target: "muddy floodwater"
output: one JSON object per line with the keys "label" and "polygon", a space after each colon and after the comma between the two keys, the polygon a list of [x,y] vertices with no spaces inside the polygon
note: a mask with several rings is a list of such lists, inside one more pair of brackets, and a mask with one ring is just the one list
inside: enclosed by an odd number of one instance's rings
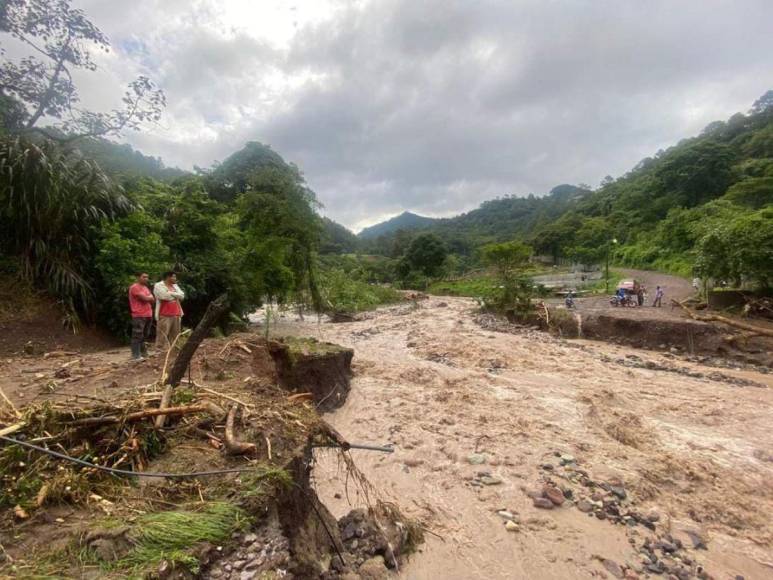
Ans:
{"label": "muddy floodwater", "polygon": [[[355,462],[386,499],[394,500],[429,529],[426,543],[398,574],[411,579],[647,577],[661,565],[686,577],[773,579],[773,376],[750,370],[707,367],[665,354],[592,341],[564,341],[530,329],[514,334],[489,331],[476,322],[475,304],[468,299],[434,298],[379,311],[366,320],[352,323],[280,322],[276,332],[309,335],[353,348],[355,377],[347,403],[327,418],[351,442],[395,444],[393,455],[353,450]],[[321,497],[338,517],[364,501],[331,457],[320,451],[314,478]],[[568,499],[551,510],[536,508],[534,499],[547,481],[556,485]],[[646,513],[650,526],[638,525]]]}

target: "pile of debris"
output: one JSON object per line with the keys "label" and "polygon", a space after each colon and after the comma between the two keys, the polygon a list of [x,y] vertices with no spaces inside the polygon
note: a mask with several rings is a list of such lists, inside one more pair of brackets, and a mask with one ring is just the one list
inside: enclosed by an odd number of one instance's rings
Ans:
{"label": "pile of debris", "polygon": [[[175,361],[157,357],[143,364],[162,366],[160,381],[147,385],[119,388],[112,384],[132,376],[130,363],[115,369],[115,379],[101,375],[98,384],[111,383],[101,391],[95,386],[94,395],[76,394],[63,402],[35,401],[18,410],[7,398],[0,413],[0,470],[2,481],[0,496],[0,575],[44,576],[123,575],[160,578],[205,577],[251,579],[267,573],[283,577],[359,578],[358,569],[379,556],[385,572],[421,541],[421,527],[402,516],[396,508],[385,509],[348,455],[349,443],[318,414],[327,401],[340,406],[348,393],[352,351],[306,339],[270,344],[247,332],[229,338],[205,340],[187,370],[188,379],[169,380],[185,351],[185,346]],[[365,497],[374,497],[370,511],[354,513],[339,524],[317,497],[311,481],[315,447],[335,447],[354,485],[368,488]],[[341,535],[355,519],[366,531],[357,546]],[[331,372],[337,379],[335,394],[313,392]],[[84,375],[81,394],[91,386]]]}

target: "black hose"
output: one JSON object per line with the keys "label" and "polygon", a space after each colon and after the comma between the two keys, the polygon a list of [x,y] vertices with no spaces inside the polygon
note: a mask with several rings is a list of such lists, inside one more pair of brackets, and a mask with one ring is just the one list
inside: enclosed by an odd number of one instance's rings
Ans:
{"label": "black hose", "polygon": [[[110,473],[114,475],[128,477],[148,477],[178,479],[226,474],[231,473],[240,473],[254,471],[253,467],[239,468],[228,468],[224,469],[185,473],[139,472],[108,467],[99,465],[33,444],[10,437],[0,435],[0,440],[47,454],[54,457],[86,467]],[[393,453],[393,448],[351,444],[350,448],[372,450]],[[322,447],[340,447],[337,445],[325,445]]]}
{"label": "black hose", "polygon": [[179,479],[195,477],[247,472],[256,470],[253,468],[232,468],[197,472],[183,473],[140,472],[118,469],[99,465],[77,458],[36,445],[5,436],[0,436],[0,440],[14,444],[47,454],[57,458],[77,464],[86,467],[95,469],[113,474],[118,476],[131,477],[149,477]]}
{"label": "black hose", "polygon": [[[375,451],[387,453],[393,453],[395,450],[392,445],[380,446],[369,445],[361,444],[349,444],[348,449],[355,449]],[[311,446],[314,448],[342,448],[342,446],[337,444],[319,444]]]}

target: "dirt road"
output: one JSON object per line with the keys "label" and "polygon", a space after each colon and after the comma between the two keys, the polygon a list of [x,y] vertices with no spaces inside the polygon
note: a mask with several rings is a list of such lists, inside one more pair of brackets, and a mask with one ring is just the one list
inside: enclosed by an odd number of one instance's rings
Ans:
{"label": "dirt road", "polygon": [[[684,278],[650,271],[627,269],[615,269],[627,279],[634,279],[640,281],[646,289],[647,296],[644,308],[619,308],[610,306],[609,297],[615,292],[615,288],[611,287],[608,295],[597,296],[586,298],[578,298],[575,303],[578,313],[597,313],[602,312],[619,317],[647,319],[672,318],[681,316],[679,309],[674,310],[671,306],[671,299],[682,300],[693,295],[694,291],[690,281]],[[663,306],[659,308],[651,307],[657,285],[664,289]],[[562,300],[553,300],[552,302],[560,304]]]}
{"label": "dirt road", "polygon": [[[714,578],[773,578],[773,429],[773,377],[764,374],[703,367],[653,352],[636,351],[602,343],[559,340],[531,330],[515,335],[484,330],[474,319],[474,304],[470,300],[431,298],[414,308],[401,306],[376,313],[370,320],[345,324],[290,323],[279,325],[279,332],[302,333],[355,348],[355,380],[347,404],[328,418],[350,441],[396,444],[394,455],[353,451],[358,467],[390,498],[424,521],[430,530],[425,547],[400,573],[409,579],[607,578],[636,570],[645,578],[642,546],[648,538],[662,539],[667,532],[686,547],[670,555],[658,550],[660,561],[696,575],[704,569]],[[588,482],[617,485],[627,496],[620,509],[657,518],[654,532],[641,525],[623,525],[580,511],[581,500],[602,501],[605,510],[610,496]],[[344,475],[323,454],[314,475],[324,501],[338,516],[349,510]],[[550,510],[536,508],[530,495],[547,480],[563,486],[575,501]],[[516,523],[509,532],[498,510],[508,510]],[[350,501],[359,503],[350,484]],[[704,541],[708,549],[694,549]]]}

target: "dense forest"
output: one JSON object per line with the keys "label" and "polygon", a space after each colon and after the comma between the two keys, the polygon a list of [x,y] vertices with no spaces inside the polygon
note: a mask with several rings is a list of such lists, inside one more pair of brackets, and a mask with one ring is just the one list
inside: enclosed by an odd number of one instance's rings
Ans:
{"label": "dense forest", "polygon": [[77,109],[78,94],[69,69],[94,70],[89,50],[110,49],[107,40],[82,12],[59,3],[57,18],[42,17],[43,4],[11,3],[0,14],[0,30],[32,45],[45,44],[42,54],[15,63],[5,59],[0,70],[0,200],[0,266],[5,276],[20,278],[60,300],[70,321],[97,321],[120,335],[127,331],[126,288],[138,270],[155,277],[168,268],[178,270],[185,290],[188,321],[193,323],[217,294],[229,291],[235,322],[266,300],[307,304],[317,309],[368,306],[394,298],[394,294],[371,287],[374,282],[389,282],[406,287],[424,287],[430,279],[459,274],[486,265],[486,244],[519,241],[552,258],[592,264],[609,255],[618,263],[769,287],[773,281],[773,90],[756,101],[747,115],[738,113],[725,122],[713,122],[700,134],[637,164],[629,173],[617,179],[605,178],[599,187],[560,185],[544,196],[508,196],[485,202],[477,209],[451,219],[430,219],[407,213],[387,223],[368,228],[359,236],[320,214],[321,206],[300,170],[267,145],[252,141],[217,165],[189,172],[163,166],[163,162],[117,142],[126,130],[139,130],[160,118],[166,102],[163,93],[145,76],[131,83],[123,97],[125,108],[103,113]]}

